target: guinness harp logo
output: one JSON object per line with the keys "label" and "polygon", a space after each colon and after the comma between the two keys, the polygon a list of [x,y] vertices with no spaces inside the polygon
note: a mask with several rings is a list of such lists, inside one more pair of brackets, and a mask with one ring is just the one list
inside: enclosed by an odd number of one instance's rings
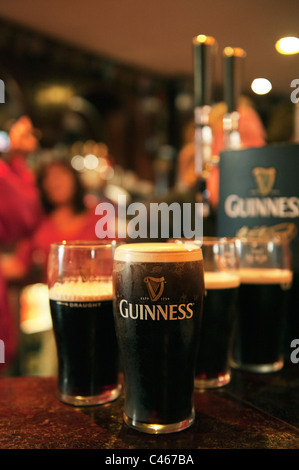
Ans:
{"label": "guinness harp logo", "polygon": [[163,277],[158,278],[154,277],[148,277],[144,278],[144,280],[145,284],[146,282],[148,292],[151,300],[153,301],[157,301],[161,296],[164,290],[165,278]]}
{"label": "guinness harp logo", "polygon": [[260,193],[263,197],[269,194],[274,184],[276,175],[276,169],[274,168],[267,168],[257,167],[253,169],[253,174]]}

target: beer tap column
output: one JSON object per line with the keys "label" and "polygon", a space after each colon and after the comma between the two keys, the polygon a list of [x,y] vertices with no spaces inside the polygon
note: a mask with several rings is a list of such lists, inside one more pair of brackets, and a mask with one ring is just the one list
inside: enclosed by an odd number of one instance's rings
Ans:
{"label": "beer tap column", "polygon": [[205,201],[206,184],[211,166],[214,164],[212,153],[212,130],[210,124],[210,117],[213,88],[214,59],[217,51],[217,42],[212,36],[199,35],[193,38],[194,82],[194,100],[195,144],[195,171],[198,183],[197,200],[204,203],[204,215],[209,215],[209,207],[207,201]]}
{"label": "beer tap column", "polygon": [[224,65],[224,99],[227,107],[227,111],[223,119],[224,141],[224,146],[226,150],[235,150],[242,147],[239,131],[239,124],[238,101],[241,91],[244,60],[246,56],[246,52],[240,48],[225,47],[223,51]]}

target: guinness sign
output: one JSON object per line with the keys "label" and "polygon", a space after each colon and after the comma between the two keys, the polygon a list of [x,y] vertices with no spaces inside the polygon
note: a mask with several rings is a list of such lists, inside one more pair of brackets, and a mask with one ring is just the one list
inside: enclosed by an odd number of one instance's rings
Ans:
{"label": "guinness sign", "polygon": [[299,168],[299,144],[280,144],[265,147],[223,152],[220,159],[220,191],[219,198],[218,231],[219,236],[265,236],[277,234],[288,239],[292,250],[293,284],[290,294],[290,306],[288,314],[288,325],[286,333],[286,348],[289,348],[290,342],[294,337],[299,338],[299,318],[298,314],[299,296],[299,186],[298,182]]}
{"label": "guinness sign", "polygon": [[276,170],[275,168],[271,168],[255,167],[252,172],[254,176],[259,191],[261,195],[262,196],[266,196],[269,194],[273,187],[275,180],[276,174]]}
{"label": "guinness sign", "polygon": [[298,182],[299,168],[299,144],[289,144],[222,152],[220,162],[220,186],[219,205],[218,228],[219,236],[260,236],[272,234],[278,234],[286,237],[290,240],[293,254],[293,265],[294,271],[299,271],[299,243],[298,239],[299,219],[299,186]]}

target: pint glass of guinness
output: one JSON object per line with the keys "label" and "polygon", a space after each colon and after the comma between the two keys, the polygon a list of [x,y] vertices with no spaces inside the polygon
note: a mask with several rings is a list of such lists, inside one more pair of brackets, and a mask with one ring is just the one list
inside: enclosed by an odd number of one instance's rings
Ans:
{"label": "pint glass of guinness", "polygon": [[114,400],[119,396],[120,388],[118,377],[118,349],[114,325],[112,299],[112,268],[114,249],[114,243],[72,242],[64,242],[51,245],[48,268],[48,282],[51,314],[58,355],[58,396],[61,401],[68,404],[80,406],[101,404]]}
{"label": "pint glass of guinness", "polygon": [[280,238],[271,238],[267,239],[254,238],[236,240],[240,259],[240,273],[241,283],[239,293],[237,324],[233,350],[232,363],[234,367],[254,372],[266,373],[281,369],[284,365],[283,348],[283,341],[288,295],[292,282],[291,259],[288,240]]}
{"label": "pint glass of guinness", "polygon": [[139,243],[118,246],[115,253],[113,274],[114,292],[114,315],[124,374],[125,398],[124,421],[130,426],[142,432],[155,434],[177,432],[189,427],[194,421],[193,395],[195,363],[199,336],[204,288],[202,252],[200,247],[191,244],[179,245],[175,243]]}
{"label": "pint glass of guinness", "polygon": [[205,295],[204,302],[202,323],[200,333],[199,349],[197,358],[195,380],[195,388],[202,389],[218,387],[226,385],[230,381],[231,375],[231,371],[229,363],[229,359],[231,352],[234,325],[236,316],[236,307],[237,297],[240,281],[238,266],[238,256],[234,239],[203,237],[202,248],[204,263]]}

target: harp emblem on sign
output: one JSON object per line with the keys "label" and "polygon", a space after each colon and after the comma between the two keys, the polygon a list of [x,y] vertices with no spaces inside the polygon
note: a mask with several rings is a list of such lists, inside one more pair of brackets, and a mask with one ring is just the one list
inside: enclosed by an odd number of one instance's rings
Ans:
{"label": "harp emblem on sign", "polygon": [[257,167],[253,169],[253,174],[258,187],[259,191],[262,196],[265,196],[269,194],[274,184],[276,175],[276,169],[274,168],[267,168]]}
{"label": "harp emblem on sign", "polygon": [[161,296],[164,290],[165,278],[163,277],[158,278],[154,277],[148,277],[144,278],[144,280],[145,284],[146,282],[148,292],[151,300],[154,301],[158,300]]}

